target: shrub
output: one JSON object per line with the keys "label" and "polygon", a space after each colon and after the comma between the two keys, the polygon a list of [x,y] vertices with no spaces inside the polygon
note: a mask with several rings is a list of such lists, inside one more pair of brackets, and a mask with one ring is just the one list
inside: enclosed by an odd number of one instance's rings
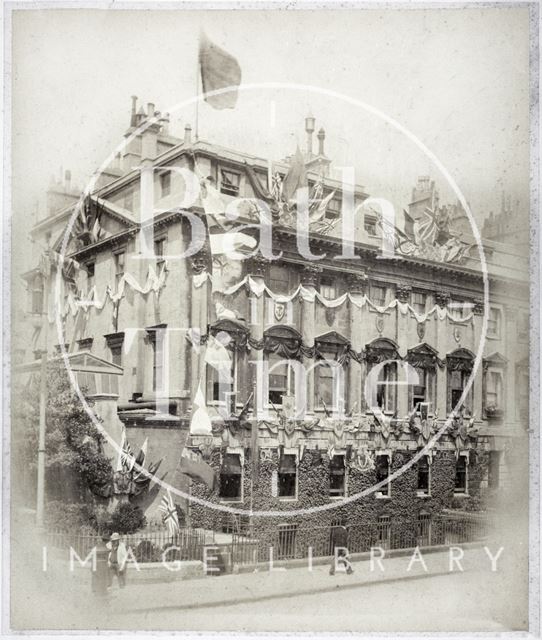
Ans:
{"label": "shrub", "polygon": [[147,521],[141,508],[128,502],[119,503],[111,515],[110,520],[107,524],[107,528],[114,532],[121,534],[125,534],[132,533],[146,526]]}

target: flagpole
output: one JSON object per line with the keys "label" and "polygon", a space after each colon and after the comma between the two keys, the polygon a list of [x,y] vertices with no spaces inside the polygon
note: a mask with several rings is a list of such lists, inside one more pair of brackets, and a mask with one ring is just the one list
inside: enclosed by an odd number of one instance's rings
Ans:
{"label": "flagpole", "polygon": [[200,75],[200,67],[201,63],[200,59],[201,45],[202,34],[200,29],[198,48],[198,52],[196,68],[196,96],[197,98],[195,108],[195,141],[198,141],[199,133],[199,91],[200,83],[199,79]]}
{"label": "flagpole", "polygon": [[[48,394],[47,373],[48,333],[48,300],[49,278],[44,274],[42,327],[43,343],[43,349],[41,354],[39,408],[38,456],[37,465],[37,489],[36,522],[39,527],[43,526],[44,518],[45,492],[45,447],[46,425],[46,415]],[[47,273],[50,268],[48,250],[46,257]]]}

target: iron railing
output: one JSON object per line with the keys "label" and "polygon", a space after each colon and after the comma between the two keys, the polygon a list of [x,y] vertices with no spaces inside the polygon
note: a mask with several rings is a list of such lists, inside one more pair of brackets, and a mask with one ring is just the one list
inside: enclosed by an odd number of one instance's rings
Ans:
{"label": "iron railing", "polygon": [[[278,524],[271,528],[267,526],[262,528],[247,526],[236,532],[215,536],[215,532],[202,529],[182,528],[174,537],[165,528],[156,528],[122,536],[123,540],[139,563],[181,560],[203,560],[205,547],[216,547],[221,558],[221,565],[228,571],[233,566],[253,565],[260,562],[297,559],[331,556],[334,551],[336,526],[311,525],[307,522]],[[485,515],[438,515],[423,514],[412,520],[392,520],[385,516],[374,522],[346,526],[346,546],[351,554],[369,551],[373,547],[380,547],[385,550],[404,549],[487,541],[496,523]],[[86,557],[99,542],[100,536],[95,533],[49,530],[46,534],[47,545],[67,550],[71,547],[82,558]]]}

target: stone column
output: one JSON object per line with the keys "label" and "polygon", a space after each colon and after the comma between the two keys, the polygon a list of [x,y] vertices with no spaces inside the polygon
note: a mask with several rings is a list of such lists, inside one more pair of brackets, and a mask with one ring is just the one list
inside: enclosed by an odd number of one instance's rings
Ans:
{"label": "stone column", "polygon": [[[190,318],[190,325],[191,329],[203,335],[207,332],[208,304],[208,296],[209,282],[207,279],[199,288],[194,286],[194,276],[202,275],[207,269],[208,256],[203,250],[190,258],[191,273]],[[201,377],[204,372],[203,356],[201,350],[198,351],[190,345],[190,357],[187,359],[190,363],[190,369],[188,373],[188,380],[190,381],[191,399],[192,403]],[[202,387],[205,388],[205,376],[202,380]]]}
{"label": "stone column", "polygon": [[[265,323],[265,298],[263,293],[259,298],[254,293],[249,293],[249,325],[251,339],[261,341],[263,338]],[[252,405],[255,409],[257,401],[260,413],[267,403],[267,398],[262,398],[255,388],[257,372],[262,369],[259,363],[263,362],[264,354],[263,350],[257,349],[251,349],[248,360],[250,364],[249,369],[248,382],[252,387],[248,394],[248,396],[253,389],[255,393],[255,401]],[[258,254],[257,256],[247,261],[247,273],[258,283],[263,283],[270,262]]]}
{"label": "stone column", "polygon": [[508,361],[507,366],[503,370],[505,414],[505,428],[510,426],[518,421],[516,409],[516,403],[520,400],[516,398],[516,368],[513,363],[516,359],[513,349],[517,341],[517,308],[514,306],[506,306],[504,310],[505,316],[502,329],[503,333],[503,343],[504,355]]}
{"label": "stone column", "polygon": [[[355,409],[355,412],[361,412],[364,408],[364,402],[362,384],[362,363],[356,361],[351,359],[349,365],[348,394],[348,411]],[[349,317],[350,341],[352,350],[359,353],[363,350],[362,321],[362,309],[351,302],[349,304]],[[367,276],[361,273],[349,276],[347,282],[350,294],[354,296],[361,296],[366,292]]]}
{"label": "stone column", "polygon": [[[483,395],[484,383],[483,385],[484,371],[483,362],[482,362],[473,381],[472,390],[473,399],[472,400],[472,410],[476,417],[477,421],[483,419]],[[475,356],[480,348],[482,324],[484,309],[483,301],[475,301],[473,309],[473,351]]]}
{"label": "stone column", "polygon": [[[311,302],[301,301],[301,331],[304,344],[308,347],[314,346],[315,330],[315,302]],[[307,289],[315,291],[318,284],[319,275],[323,269],[319,266],[310,264],[305,266],[301,272],[301,284]],[[303,364],[306,368],[307,374],[306,386],[307,400],[307,404],[306,409],[307,413],[312,414],[314,410],[314,370],[308,371],[309,367],[314,364],[314,360],[309,358],[303,357]]]}
{"label": "stone column", "polygon": [[[404,356],[409,346],[408,341],[408,324],[409,320],[408,315],[403,315],[397,306],[396,308],[396,340],[399,347],[400,354]],[[402,418],[406,417],[409,409],[408,402],[409,393],[406,385],[399,384],[397,387],[397,403],[398,417]],[[404,284],[398,284],[396,288],[396,297],[400,303],[408,303],[412,289],[410,285]],[[398,372],[398,382],[406,382],[406,376],[404,368],[400,368]]]}
{"label": "stone column", "polygon": [[[436,401],[436,406],[440,419],[445,419],[448,413],[447,400],[447,391],[448,373],[446,365],[444,368],[437,367],[436,374],[437,378]],[[436,344],[439,351],[439,356],[445,358],[447,350],[446,347],[447,342],[446,338],[447,324],[446,320],[440,320],[436,318]],[[448,293],[442,292],[437,292],[434,296],[436,304],[441,308],[446,308],[450,297]]]}

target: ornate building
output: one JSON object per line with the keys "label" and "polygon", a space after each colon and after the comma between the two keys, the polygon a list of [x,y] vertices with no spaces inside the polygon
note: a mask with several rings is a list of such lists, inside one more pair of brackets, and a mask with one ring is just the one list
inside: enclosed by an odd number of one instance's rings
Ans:
{"label": "ornate building", "polygon": [[[182,141],[168,135],[166,115],[134,137],[87,198],[68,236],[67,260],[53,264],[49,298],[50,350],[59,349],[54,307],[58,303],[68,352],[88,352],[124,369],[121,378],[95,373],[80,380],[111,436],[119,441],[123,426],[135,447],[148,438],[149,458],[160,459],[169,484],[216,504],[242,510],[285,512],[270,521],[280,524],[291,510],[334,504],[335,508],[289,519],[316,523],[382,521],[457,509],[483,509],[485,499],[508,482],[513,444],[523,438],[528,426],[528,259],[495,242],[484,244],[490,306],[484,307],[484,277],[478,247],[457,239],[452,220],[465,217],[461,209],[439,207],[426,177],[417,185],[404,227],[388,225],[362,186],[352,187],[347,198],[340,181],[332,179],[323,128],[318,132],[319,153],[312,153],[313,117],[306,120],[307,150],[271,167],[265,160],[192,138],[189,125]],[[272,248],[281,259],[239,256],[232,260],[217,251],[211,235],[195,254],[179,258],[196,236],[196,217],[212,232],[226,226],[211,198],[235,209],[245,237],[262,242],[254,198],[267,203],[272,220]],[[304,239],[316,260],[309,260],[295,227],[297,212],[283,195],[293,179],[309,183],[309,237]],[[74,207],[71,203],[37,223],[33,236],[59,253]],[[212,487],[183,475],[180,462],[184,447],[215,469],[217,481]],[[184,504],[192,524],[219,528],[227,525],[230,514],[201,504]],[[38,267],[25,275],[29,293],[29,315],[42,313],[45,283]],[[230,382],[221,385],[207,352],[218,340],[227,346]],[[128,137],[155,115],[154,104],[136,113],[135,101]],[[385,479],[401,468],[442,429],[449,417],[448,425],[426,453],[389,483]],[[154,190],[154,217],[145,216],[143,181]],[[209,428],[194,428],[194,416],[202,401]],[[379,489],[350,502],[343,502],[378,482]],[[254,383],[265,366],[269,367],[260,387]],[[343,227],[347,206],[353,226]],[[196,197],[189,197],[194,174]],[[271,522],[262,517],[262,532]],[[39,347],[39,321],[34,338]],[[147,511],[153,518],[155,503]]]}

